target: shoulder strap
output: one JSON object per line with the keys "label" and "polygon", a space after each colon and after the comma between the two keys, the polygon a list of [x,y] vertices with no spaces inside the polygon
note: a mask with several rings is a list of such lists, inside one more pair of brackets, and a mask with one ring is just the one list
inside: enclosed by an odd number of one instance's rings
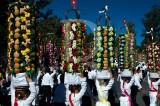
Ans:
{"label": "shoulder strap", "polygon": [[155,89],[153,84],[151,80],[151,88],[156,92],[159,90]]}
{"label": "shoulder strap", "polygon": [[71,105],[72,106],[74,106],[72,101],[71,98],[71,93],[69,96],[69,101]]}
{"label": "shoulder strap", "polygon": [[125,89],[124,87],[124,83],[123,81],[123,86],[122,87],[124,91],[124,93],[126,96],[130,96],[129,95]]}
{"label": "shoulder strap", "polygon": [[103,99],[99,101],[103,102],[107,102],[108,106],[111,106],[110,102],[108,101],[103,92],[100,85],[99,87],[98,85],[98,91],[99,91],[101,96],[102,96]]}

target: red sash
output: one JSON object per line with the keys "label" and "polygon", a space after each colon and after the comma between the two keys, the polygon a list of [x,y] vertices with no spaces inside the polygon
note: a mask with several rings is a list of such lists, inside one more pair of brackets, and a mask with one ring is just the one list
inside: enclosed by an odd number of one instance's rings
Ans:
{"label": "red sash", "polygon": [[126,95],[128,97],[130,104],[130,106],[134,106],[134,105],[130,96],[127,92],[124,87],[124,83],[123,81],[123,86],[124,94],[121,95]]}
{"label": "red sash", "polygon": [[18,103],[16,98],[15,96],[14,106],[18,106]]}
{"label": "red sash", "polygon": [[72,101],[71,98],[71,93],[69,96],[69,101],[71,105],[72,106],[74,106]]}
{"label": "red sash", "polygon": [[158,90],[154,88],[154,86],[151,80],[151,87],[150,91],[153,92],[158,92]]}

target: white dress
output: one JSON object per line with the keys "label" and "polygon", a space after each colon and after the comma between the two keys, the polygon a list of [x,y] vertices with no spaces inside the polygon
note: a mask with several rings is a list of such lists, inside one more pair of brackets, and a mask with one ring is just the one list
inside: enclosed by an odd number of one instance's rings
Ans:
{"label": "white dress", "polygon": [[149,93],[150,101],[150,105],[148,106],[159,106],[157,104],[157,100],[156,96],[157,94],[158,86],[160,83],[160,79],[156,82],[151,82],[150,78],[149,77],[148,75],[149,90],[150,89]]}
{"label": "white dress", "polygon": [[[129,96],[130,96],[131,92],[131,87],[134,82],[134,77],[133,75],[129,83],[124,83],[123,81],[121,78],[120,82],[121,82],[120,88],[121,86],[122,95],[126,95],[124,91],[124,90],[125,89]],[[127,96],[121,96],[120,99],[120,106],[130,106],[130,98]],[[123,82],[124,84],[124,88],[123,87]]]}
{"label": "white dress", "polygon": [[[107,86],[101,86],[99,85],[99,81],[96,79],[96,87],[97,87],[97,91],[98,91],[98,99],[100,100],[96,102],[96,106],[109,106],[108,102],[105,101],[108,100],[108,92],[110,90],[114,82],[114,79],[110,79],[110,80]],[[100,91],[100,90],[102,90]],[[100,87],[100,88],[99,88]],[[104,100],[105,99],[105,100]]]}
{"label": "white dress", "polygon": [[71,106],[71,103],[69,101],[69,95],[71,94],[71,100],[74,106],[81,106],[82,102],[81,104],[82,95],[83,96],[85,92],[87,87],[86,78],[80,78],[81,85],[81,89],[79,93],[71,93],[70,90],[68,89],[69,87],[69,85],[66,85],[66,90],[67,88],[66,93],[66,102],[67,100],[66,105],[69,106],[67,105]]}
{"label": "white dress", "polygon": [[[19,106],[31,106],[32,103],[36,96],[36,93],[35,84],[36,83],[33,82],[29,83],[29,87],[30,93],[29,97],[25,100],[19,100],[17,101],[18,105]],[[14,103],[11,105],[14,106]]]}

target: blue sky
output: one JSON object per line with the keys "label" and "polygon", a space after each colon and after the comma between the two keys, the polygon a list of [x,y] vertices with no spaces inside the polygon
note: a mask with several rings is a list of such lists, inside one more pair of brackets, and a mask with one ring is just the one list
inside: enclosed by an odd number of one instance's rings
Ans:
{"label": "blue sky", "polygon": [[[77,0],[77,5],[76,7],[81,10],[80,11],[81,18],[82,20],[86,20],[87,29],[87,33],[92,32],[93,32],[93,28],[94,28],[96,24],[96,20],[99,14],[98,13],[99,9],[100,10],[107,5],[108,5],[108,16],[110,16],[111,20],[111,24],[114,25],[117,31],[117,37],[118,35],[118,31],[119,27],[123,26],[123,19],[127,19],[127,22],[132,21],[135,23],[135,30],[137,33],[136,37],[137,43],[137,45],[140,45],[142,40],[143,40],[143,37],[140,36],[144,27],[143,26],[141,21],[144,16],[144,14],[150,11],[152,6],[158,4],[160,5],[160,0]],[[53,9],[53,13],[63,20],[65,20],[65,11],[72,8],[71,3],[70,5],[70,0],[53,0],[53,2],[45,8],[48,8]],[[75,16],[74,12],[70,12],[68,15],[68,17],[74,19],[75,17]],[[103,22],[103,18],[102,21],[100,22]],[[103,26],[103,23],[102,24]]]}

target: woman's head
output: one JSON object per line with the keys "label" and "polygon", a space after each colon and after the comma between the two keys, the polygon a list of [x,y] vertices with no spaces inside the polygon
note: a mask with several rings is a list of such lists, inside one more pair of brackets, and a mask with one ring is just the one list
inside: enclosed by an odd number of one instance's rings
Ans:
{"label": "woman's head", "polygon": [[99,79],[99,82],[100,86],[107,86],[107,85],[109,81],[108,79]]}
{"label": "woman's head", "polygon": [[154,82],[158,81],[160,79],[158,78],[150,78],[151,81]]}
{"label": "woman's head", "polygon": [[79,93],[81,89],[81,85],[71,85],[70,84],[69,89],[71,92],[72,93]]}
{"label": "woman's head", "polygon": [[122,80],[127,83],[129,83],[129,82],[131,78],[129,77],[122,77]]}
{"label": "woman's head", "polygon": [[20,88],[16,88],[15,95],[15,97],[19,100],[26,100],[28,97],[30,93],[29,89],[27,88],[29,87],[18,87]]}

